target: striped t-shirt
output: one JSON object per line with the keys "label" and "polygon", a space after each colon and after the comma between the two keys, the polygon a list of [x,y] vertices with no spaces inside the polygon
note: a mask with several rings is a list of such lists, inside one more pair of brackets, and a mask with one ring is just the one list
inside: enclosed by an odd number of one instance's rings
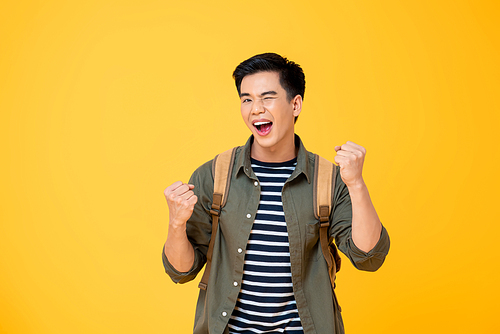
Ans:
{"label": "striped t-shirt", "polygon": [[278,333],[298,334],[303,332],[294,296],[292,283],[288,233],[282,203],[282,189],[285,182],[290,176],[295,168],[296,159],[281,163],[268,163],[251,159],[253,169],[260,182],[261,188],[260,201],[246,249],[242,282],[236,305],[228,324],[230,334]]}

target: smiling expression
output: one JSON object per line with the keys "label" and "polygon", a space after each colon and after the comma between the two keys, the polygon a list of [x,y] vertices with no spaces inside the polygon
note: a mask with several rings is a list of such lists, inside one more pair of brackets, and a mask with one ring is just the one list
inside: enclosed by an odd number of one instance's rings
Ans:
{"label": "smiling expression", "polygon": [[244,77],[241,83],[241,114],[247,126],[252,132],[254,136],[254,141],[251,151],[251,156],[258,160],[270,162],[277,161],[286,161],[292,159],[296,156],[294,140],[294,118],[300,114],[302,103],[302,97],[298,95],[288,101],[287,94],[280,82],[278,72],[259,72]]}

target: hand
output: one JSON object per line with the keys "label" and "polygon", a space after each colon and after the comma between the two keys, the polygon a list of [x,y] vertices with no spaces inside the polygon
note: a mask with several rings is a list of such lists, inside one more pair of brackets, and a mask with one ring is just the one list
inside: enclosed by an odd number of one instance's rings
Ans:
{"label": "hand", "polygon": [[179,226],[184,225],[191,216],[195,205],[198,199],[192,190],[195,186],[190,184],[185,184],[181,181],[177,181],[165,189],[164,194],[166,198],[169,209],[169,213],[170,223]]}
{"label": "hand", "polygon": [[348,188],[351,187],[360,186],[364,184],[362,176],[362,171],[364,160],[366,154],[366,150],[365,148],[350,141],[347,141],[347,143],[340,146],[335,146],[335,151],[337,152],[337,156],[333,159],[340,167],[340,172],[342,179]]}

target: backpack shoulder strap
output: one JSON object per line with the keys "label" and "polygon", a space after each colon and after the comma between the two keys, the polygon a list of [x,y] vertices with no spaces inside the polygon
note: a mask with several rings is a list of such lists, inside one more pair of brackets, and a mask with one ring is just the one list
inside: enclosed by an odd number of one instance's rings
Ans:
{"label": "backpack shoulder strap", "polygon": [[315,215],[317,219],[319,219],[321,223],[328,223],[332,207],[336,173],[334,173],[336,165],[316,154],[315,159],[314,191],[313,195]]}
{"label": "backpack shoulder strap", "polygon": [[227,200],[227,194],[230,183],[232,169],[233,169],[235,154],[237,147],[235,147],[216,156],[213,161],[212,172],[214,179],[214,189],[212,203],[210,212],[212,216],[212,227],[211,236],[207,253],[207,261],[205,271],[199,284],[200,289],[206,290],[210,273],[214,242],[218,228],[218,223],[221,210]]}
{"label": "backpack shoulder strap", "polygon": [[314,183],[313,198],[315,214],[320,223],[320,242],[323,255],[327,263],[332,289],[335,289],[335,276],[340,268],[340,258],[335,244],[330,242],[329,237],[330,215],[333,209],[335,185],[336,178],[337,166],[329,161],[315,154],[315,166]]}

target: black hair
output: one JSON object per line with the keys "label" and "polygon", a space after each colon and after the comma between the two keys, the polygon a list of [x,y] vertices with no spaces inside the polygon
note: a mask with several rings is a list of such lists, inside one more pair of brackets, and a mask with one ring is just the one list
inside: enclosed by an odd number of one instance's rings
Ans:
{"label": "black hair", "polygon": [[[261,72],[277,72],[279,75],[281,85],[286,92],[288,101],[289,103],[296,95],[300,95],[304,100],[305,84],[305,76],[303,70],[299,65],[292,61],[275,53],[262,53],[254,56],[240,63],[233,72],[233,76],[238,93],[241,97],[241,82],[245,76]],[[296,122],[298,116],[294,118]]]}

